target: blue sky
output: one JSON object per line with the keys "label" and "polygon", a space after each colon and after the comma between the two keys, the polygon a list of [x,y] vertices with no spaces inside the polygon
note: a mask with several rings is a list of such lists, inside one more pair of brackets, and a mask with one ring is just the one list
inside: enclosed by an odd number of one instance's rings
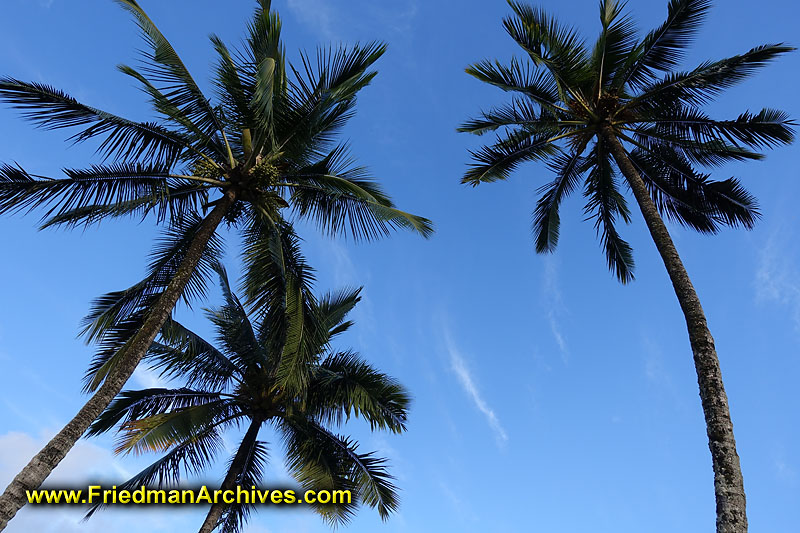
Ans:
{"label": "blue sky", "polygon": [[[528,164],[507,182],[470,189],[459,184],[469,150],[481,140],[454,132],[460,121],[505,97],[463,74],[465,65],[485,57],[510,58],[516,51],[499,24],[508,9],[504,1],[370,1],[280,0],[273,3],[284,19],[284,35],[290,57],[319,43],[387,40],[391,48],[378,65],[380,74],[359,100],[359,113],[346,132],[360,161],[371,167],[402,208],[433,218],[438,232],[429,242],[405,233],[370,245],[329,240],[305,228],[305,252],[318,271],[319,290],[364,284],[364,300],[355,313],[357,325],[344,342],[404,383],[415,396],[407,435],[372,434],[359,422],[348,425],[364,447],[388,455],[402,491],[402,510],[383,525],[375,512],[365,507],[346,530],[357,532],[477,531],[606,532],[709,532],[714,524],[713,479],[686,328],[664,269],[640,219],[622,230],[636,251],[637,282],[623,287],[610,274],[578,197],[564,205],[561,243],[556,255],[536,256],[529,229],[536,188],[550,178],[544,165]],[[739,176],[760,200],[764,217],[753,232],[729,230],[709,239],[672,226],[674,238],[701,297],[717,343],[733,415],[753,531],[797,532],[800,479],[797,378],[800,373],[800,249],[796,246],[800,216],[793,204],[800,193],[797,145],[770,153],[766,162],[721,168],[716,177]],[[118,221],[84,232],[36,231],[36,216],[0,219],[0,280],[0,483],[4,484],[81,405],[80,380],[92,352],[75,335],[91,298],[140,280],[155,230],[149,222]],[[56,85],[89,104],[138,119],[152,118],[139,91],[114,66],[133,62],[140,43],[133,23],[109,0],[5,0],[0,21],[0,74]],[[741,52],[757,44],[796,39],[800,5],[786,0],[727,0],[715,6],[686,65]],[[207,80],[211,50],[206,36],[212,31],[235,43],[253,7],[250,1],[141,1],[199,79]],[[76,512],[27,508],[6,531],[180,531],[198,527],[205,510],[153,510],[104,513],[81,525]],[[0,158],[43,174],[93,162],[91,146],[69,147],[59,133],[37,131],[8,109],[0,109]],[[710,108],[715,116],[727,117],[776,106],[799,118],[800,54],[794,53],[728,93]],[[54,474],[56,481],[77,483],[91,476],[120,480],[152,458],[113,457],[113,438],[83,440]],[[246,529],[252,532],[330,531],[316,516],[300,511],[261,510]],[[543,5],[591,37],[598,31],[596,1],[563,0]],[[666,13],[666,1],[635,1],[630,4],[643,29],[657,25]],[[277,449],[266,483],[286,479]],[[131,381],[136,388],[157,383],[157,376],[141,371]],[[183,311],[180,317],[205,332],[203,318]]]}

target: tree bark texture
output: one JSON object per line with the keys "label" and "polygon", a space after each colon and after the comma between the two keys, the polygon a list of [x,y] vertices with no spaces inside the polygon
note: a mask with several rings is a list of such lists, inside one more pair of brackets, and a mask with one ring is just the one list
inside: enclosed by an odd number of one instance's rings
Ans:
{"label": "tree bark texture", "polygon": [[182,294],[206,247],[224,216],[235,200],[235,194],[228,190],[203,221],[192,241],[185,257],[174,276],[151,310],[141,328],[136,334],[117,365],[111,370],[95,394],[89,399],[72,420],[39,451],[13,480],[0,497],[0,532],[27,502],[26,491],[37,489],[72,448],[93,422],[119,393],[144,356]]}
{"label": "tree bark texture", "polygon": [[706,318],[699,299],[672,240],[643,180],[634,166],[621,143],[610,129],[605,129],[602,136],[622,173],[628,181],[658,251],[664,263],[686,320],[697,375],[700,394],[706,425],[714,475],[717,519],[716,526],[717,533],[746,533],[748,529],[746,513],[746,501],[739,457],[737,453],[729,407],[713,338],[709,330]]}
{"label": "tree bark texture", "polygon": [[[254,418],[246,433],[234,458],[223,482],[220,488],[223,491],[235,489],[237,481],[243,472],[249,456],[250,451],[255,443],[258,433],[263,421],[258,418]],[[227,506],[224,502],[217,502],[212,505],[198,533],[210,533],[215,529]]]}

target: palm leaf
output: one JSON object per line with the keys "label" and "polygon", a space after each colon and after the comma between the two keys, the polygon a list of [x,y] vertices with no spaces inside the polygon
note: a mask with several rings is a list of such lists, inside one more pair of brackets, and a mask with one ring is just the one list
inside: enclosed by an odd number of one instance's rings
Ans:
{"label": "palm leaf", "polygon": [[711,0],[670,0],[667,19],[662,25],[650,32],[630,55],[625,65],[617,71],[612,85],[620,90],[626,83],[639,88],[656,77],[656,72],[667,72],[678,65],[692,41],[694,36],[705,19],[706,15],[712,4]]}
{"label": "palm leaf", "polygon": [[41,83],[27,83],[11,78],[0,78],[0,100],[7,102],[13,107],[22,111],[25,118],[46,129],[83,128],[68,139],[76,143],[96,138],[103,140],[98,147],[98,153],[121,162],[137,161],[141,164],[145,164],[168,168],[190,149],[188,140],[177,133],[170,131],[155,123],[141,123],[132,121],[81,103],[62,91]]}

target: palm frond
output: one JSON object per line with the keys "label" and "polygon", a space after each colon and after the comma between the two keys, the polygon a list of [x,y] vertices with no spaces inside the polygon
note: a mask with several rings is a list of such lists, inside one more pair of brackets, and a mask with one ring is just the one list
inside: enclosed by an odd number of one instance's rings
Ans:
{"label": "palm frond", "polygon": [[606,257],[609,269],[616,275],[620,282],[627,283],[634,280],[634,263],[631,246],[621,238],[616,228],[617,217],[621,218],[625,223],[630,223],[630,213],[623,195],[619,192],[616,175],[610,161],[610,155],[602,140],[598,140],[593,151],[593,163],[586,181],[585,195],[588,200],[585,209],[586,214],[595,219],[595,227],[600,238]]}
{"label": "palm frond", "polygon": [[131,453],[140,454],[147,451],[166,451],[202,434],[207,427],[230,424],[234,419],[245,415],[236,403],[227,399],[213,399],[192,405],[127,421],[121,426],[115,453]]}
{"label": "palm frond", "polygon": [[130,200],[104,204],[90,204],[58,213],[45,220],[39,229],[60,226],[64,226],[71,229],[81,226],[88,227],[110,218],[114,218],[134,216],[143,220],[153,212],[158,224],[168,221],[172,224],[178,224],[190,213],[195,213],[199,211],[201,206],[208,202],[208,189],[207,185],[185,184],[175,186],[169,185],[161,197],[149,197],[143,196]]}
{"label": "palm frond", "polygon": [[629,84],[634,87],[640,87],[654,79],[658,72],[667,72],[676,67],[683,58],[697,31],[704,21],[707,13],[712,4],[711,0],[670,0],[667,18],[663,24],[649,33],[630,55],[625,65],[617,71],[613,83],[615,88],[620,89]]}
{"label": "palm frond", "polygon": [[647,84],[642,88],[641,92],[622,108],[639,111],[651,111],[663,107],[670,107],[680,103],[694,106],[708,103],[722,91],[746,79],[758,70],[780,56],[795,49],[783,44],[771,44],[756,47],[743,54],[713,62],[706,62],[689,72],[670,73],[661,80]]}
{"label": "palm frond", "polygon": [[225,304],[217,309],[212,309],[207,312],[207,318],[216,326],[216,337],[218,342],[223,348],[228,360],[237,368],[241,369],[243,373],[248,373],[264,367],[267,362],[267,356],[262,346],[258,341],[256,334],[244,307],[232,290],[224,267],[220,264],[215,264],[214,268],[218,276]]}
{"label": "palm frond", "polygon": [[[266,442],[255,441],[247,453],[242,473],[236,481],[237,486],[245,487],[260,486],[264,472],[269,456]],[[239,533],[256,506],[255,502],[248,503],[236,503],[227,507],[219,523],[220,533]]]}
{"label": "palm frond", "polygon": [[461,125],[457,131],[471,133],[479,135],[502,128],[521,127],[530,132],[549,134],[553,134],[571,129],[576,125],[575,121],[559,119],[558,115],[550,114],[546,112],[537,113],[536,107],[525,98],[513,98],[511,102],[485,111],[477,118],[469,120]]}
{"label": "palm frond", "polygon": [[509,133],[506,137],[498,137],[496,142],[492,145],[484,147],[477,151],[470,151],[473,160],[462,179],[462,183],[476,186],[481,183],[487,183],[507,179],[511,173],[522,163],[532,161],[542,160],[557,153],[558,149],[554,143],[551,136],[547,134],[530,134],[526,132],[517,130]]}
{"label": "palm frond", "polygon": [[97,138],[101,140],[97,150],[102,155],[122,163],[135,161],[144,164],[168,169],[190,150],[189,141],[179,134],[154,123],[135,122],[81,103],[64,92],[44,84],[23,82],[12,78],[0,78],[0,99],[13,107],[22,111],[23,117],[45,129],[83,128],[67,139],[76,143]]}
{"label": "palm frond", "polygon": [[646,121],[656,130],[675,137],[692,138],[701,142],[708,141],[720,141],[736,144],[740,143],[751,149],[763,149],[792,143],[794,139],[793,129],[796,125],[786,112],[774,109],[763,109],[757,113],[744,112],[733,120],[713,120],[699,110],[691,108],[678,109],[665,116],[654,116]]}
{"label": "palm frond", "polygon": [[376,182],[368,178],[364,168],[356,166],[349,156],[346,145],[340,145],[320,160],[306,167],[298,169],[283,179],[291,181],[285,185],[290,191],[289,202],[297,216],[311,220],[321,229],[330,235],[349,235],[358,240],[370,240],[387,235],[395,228],[410,229],[427,238],[433,233],[432,223],[427,219],[398,210]]}
{"label": "palm frond", "polygon": [[[174,447],[159,459],[122,484],[117,485],[118,490],[132,490],[142,486],[163,488],[177,485],[182,471],[189,475],[195,475],[200,473],[211,465],[219,452],[225,446],[217,426],[208,426]],[[101,502],[90,507],[83,520],[88,519],[101,508],[105,507]]]}
{"label": "palm frond", "polygon": [[279,150],[287,160],[294,161],[301,165],[306,164],[317,154],[329,151],[336,138],[337,134],[352,116],[357,93],[369,84],[377,72],[368,70],[383,54],[386,48],[384,44],[373,42],[365,45],[356,45],[350,48],[318,49],[315,61],[305,54],[301,56],[302,72],[292,68],[295,77],[287,82],[286,93],[280,107],[275,109],[275,136],[279,143]]}
{"label": "palm frond", "polygon": [[220,394],[190,389],[185,387],[177,389],[151,388],[141,390],[121,392],[92,424],[87,431],[87,437],[95,436],[111,430],[120,423],[124,424],[131,421],[148,417],[168,411],[179,410],[222,400]]}
{"label": "palm frond", "polygon": [[547,165],[557,174],[554,180],[537,191],[541,196],[537,203],[533,216],[533,229],[537,253],[548,253],[554,251],[559,239],[560,222],[559,209],[562,200],[576,189],[581,176],[587,169],[586,160],[581,156],[588,142],[584,141],[574,152],[557,156]]}
{"label": "palm frond", "polygon": [[[125,290],[111,292],[95,300],[89,313],[85,319],[82,333],[88,341],[98,341],[98,351],[93,359],[85,378],[87,390],[95,390],[124,353],[124,349],[144,322],[150,309],[173,278],[183,260],[196,233],[202,222],[201,217],[188,217],[182,221],[167,228],[161,241],[154,249],[147,276],[140,282]],[[181,297],[182,302],[189,304],[195,299],[205,294],[208,279],[221,255],[222,245],[220,238],[214,234],[204,250],[197,267],[192,274]]]}
{"label": "palm frond", "polygon": [[165,97],[173,105],[208,138],[220,137],[226,143],[224,130],[211,104],[204,95],[173,47],[135,0],[115,0],[132,15],[140,29],[143,37],[151,50],[142,52],[144,63],[142,72],[154,82],[162,84],[166,89]]}
{"label": "palm frond", "polygon": [[693,169],[690,162],[678,152],[663,147],[646,151],[641,149],[632,151],[630,155],[632,161],[651,190],[654,202],[661,212],[669,219],[703,233],[713,234],[718,232],[720,225],[752,229],[760,216],[755,198],[743,188],[739,182],[733,178],[721,181],[715,181]]}
{"label": "palm frond", "polygon": [[622,14],[626,3],[616,0],[600,0],[600,19],[602,28],[601,33],[595,45],[590,62],[590,70],[596,73],[594,90],[598,95],[602,92],[602,88],[609,85],[614,76],[630,56],[636,42],[636,29],[632,18],[628,15]]}
{"label": "palm frond", "polygon": [[305,488],[336,490],[351,490],[353,497],[350,504],[334,505],[316,505],[315,509],[325,518],[335,524],[347,522],[351,517],[358,503],[362,502],[376,508],[383,519],[388,518],[389,514],[397,509],[398,503],[396,489],[392,483],[393,477],[387,472],[385,460],[375,457],[373,453],[359,454],[356,443],[345,437],[335,435],[320,425],[304,420],[290,419],[281,426],[287,451],[288,467],[294,478]]}
{"label": "palm frond", "polygon": [[544,108],[552,110],[563,110],[558,104],[559,100],[558,89],[551,75],[546,71],[538,71],[521,62],[513,57],[508,67],[497,61],[493,62],[486,59],[467,68],[466,72],[477,79],[495,86],[505,91],[519,93]]}
{"label": "palm frond", "polygon": [[145,215],[154,210],[161,220],[176,206],[187,201],[189,206],[194,206],[203,195],[206,185],[189,177],[175,177],[164,168],[126,163],[108,165],[95,165],[87,169],[63,169],[67,177],[59,179],[35,177],[20,167],[0,164],[0,213],[24,211],[29,212],[37,208],[45,208],[42,218],[47,226],[62,223],[89,223],[95,219],[86,213],[89,207],[101,209],[100,217],[119,213],[126,214],[132,211]]}
{"label": "palm frond", "polygon": [[508,1],[515,16],[503,18],[503,25],[506,31],[528,54],[535,65],[544,67],[551,74],[558,89],[560,101],[566,101],[566,87],[583,81],[587,54],[584,44],[574,29],[563,25],[544,11],[516,1]]}
{"label": "palm frond", "polygon": [[398,433],[405,431],[410,398],[406,390],[395,380],[384,374],[379,372],[352,352],[341,352],[328,357],[315,369],[309,389],[310,393],[308,400],[311,412],[315,413],[323,423],[334,423],[340,425],[352,416],[362,417],[368,421],[372,430],[385,429]]}
{"label": "palm frond", "polygon": [[318,298],[317,305],[318,313],[325,329],[327,330],[327,338],[330,339],[339,334],[344,332],[352,326],[352,322],[344,319],[361,299],[360,294],[363,288],[357,288],[353,289],[347,288],[325,294]]}
{"label": "palm frond", "polygon": [[173,319],[168,319],[160,331],[161,342],[156,342],[151,345],[145,359],[153,370],[160,371],[160,375],[169,379],[181,378],[190,387],[198,386],[208,390],[222,390],[241,375],[241,371],[230,359],[201,337]]}

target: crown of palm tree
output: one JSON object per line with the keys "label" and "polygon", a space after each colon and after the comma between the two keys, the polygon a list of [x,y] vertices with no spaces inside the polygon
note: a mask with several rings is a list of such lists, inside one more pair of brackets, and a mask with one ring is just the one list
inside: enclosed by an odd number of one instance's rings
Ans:
{"label": "crown of palm tree", "polygon": [[[208,341],[172,319],[161,329],[160,342],[154,343],[145,360],[165,377],[185,382],[185,386],[175,389],[156,388],[123,392],[92,425],[88,434],[96,435],[120,426],[118,453],[167,452],[161,458],[120,486],[175,485],[183,472],[194,476],[210,466],[220,451],[223,433],[235,425],[253,426],[271,425],[282,438],[291,474],[303,488],[352,491],[352,502],[344,505],[318,505],[314,508],[326,519],[335,523],[348,520],[361,503],[375,507],[384,520],[397,506],[397,496],[385,460],[371,453],[359,453],[357,443],[333,430],[353,416],[366,419],[373,430],[404,431],[409,397],[404,388],[391,378],[373,368],[352,351],[333,351],[329,342],[353,324],[345,318],[359,300],[360,289],[346,290],[314,299],[310,292],[310,268],[299,277],[289,276],[284,290],[291,294],[293,285],[300,287],[302,313],[288,316],[280,310],[267,309],[252,320],[232,291],[223,267],[216,265],[225,305],[206,312],[217,333],[216,344]],[[243,442],[244,467],[235,479],[238,486],[260,485],[268,458],[268,445],[255,439]],[[240,531],[254,505],[229,505],[220,519],[221,532]],[[286,387],[288,374],[294,375],[295,387]]]}
{"label": "crown of palm tree", "polygon": [[[154,250],[147,278],[128,289],[107,294],[97,301],[85,331],[89,340],[101,340],[109,354],[106,366],[87,387],[96,390],[139,327],[186,257],[193,238],[203,225],[203,213],[221,200],[213,200],[214,193],[235,197],[224,218],[243,235],[242,255],[246,265],[245,292],[248,302],[260,303],[271,274],[259,271],[264,257],[283,254],[276,233],[293,217],[310,220],[328,234],[373,239],[397,228],[408,228],[427,236],[433,231],[429,220],[400,211],[363,168],[355,164],[345,143],[337,142],[337,136],[354,111],[356,96],[377,74],[369,69],[386,49],[381,43],[318,50],[314,59],[302,53],[299,67],[286,62],[281,36],[281,22],[268,0],[260,0],[241,49],[231,52],[216,35],[210,38],[218,57],[213,79],[216,101],[206,97],[168,41],[135,0],[117,0],[134,17],[148,45],[139,70],[123,65],[119,69],[139,82],[161,120],[141,124],[86,105],[50,86],[0,78],[0,99],[23,111],[24,116],[46,129],[73,128],[72,142],[99,140],[98,152],[108,161],[85,169],[65,169],[66,178],[53,179],[28,173],[19,166],[0,165],[0,213],[44,208],[43,227],[91,225],[112,217],[153,215],[166,226],[161,244]],[[182,296],[185,302],[204,294],[212,263],[220,259],[221,237],[213,235]]]}
{"label": "crown of palm tree", "polygon": [[484,112],[461,126],[460,131],[480,134],[502,129],[494,143],[472,153],[473,160],[462,181],[471,185],[505,179],[523,162],[543,160],[557,176],[538,190],[541,195],[532,218],[537,252],[551,252],[559,238],[559,207],[563,199],[583,184],[586,214],[594,220],[610,267],[623,283],[633,279],[634,264],[630,246],[620,236],[615,226],[619,218],[629,223],[630,214],[603,131],[608,131],[628,145],[628,156],[641,176],[662,216],[704,233],[716,233],[722,225],[751,227],[759,215],[755,199],[733,178],[716,182],[700,170],[734,161],[761,159],[760,149],[792,142],[794,124],[784,112],[766,108],[756,113],[746,112],[731,120],[714,120],[702,111],[702,106],[776,57],[794,49],[783,44],[763,45],[724,60],[705,62],[690,71],[675,71],[712,2],[708,0],[670,0],[666,22],[639,39],[631,17],[624,13],[625,2],[600,1],[601,33],[593,46],[587,46],[575,32],[541,10],[510,0],[513,15],[504,20],[505,30],[524,51],[529,61],[513,59],[508,64],[485,60],[466,69],[471,76],[514,94],[512,102]]}
{"label": "crown of palm tree", "polygon": [[26,118],[47,129],[78,128],[71,141],[101,140],[98,151],[113,163],[79,170],[65,169],[67,179],[46,179],[5,164],[0,171],[0,212],[48,205],[45,226],[91,224],[108,217],[156,213],[160,219],[181,217],[207,206],[210,192],[236,190],[238,202],[228,219],[234,224],[260,216],[273,217],[277,209],[290,207],[294,214],[312,219],[331,234],[349,229],[356,238],[371,238],[387,232],[394,227],[410,227],[426,235],[431,231],[430,222],[395,209],[387,196],[348,155],[347,145],[336,142],[338,133],[353,113],[356,94],[371,82],[376,73],[368,70],[385,51],[385,45],[375,42],[350,48],[318,49],[315,60],[302,53],[300,68],[287,64],[281,39],[281,22],[267,0],[260,0],[241,50],[231,52],[217,36],[210,37],[218,57],[213,79],[217,102],[206,97],[168,41],[135,0],[117,0],[133,15],[148,45],[140,70],[123,64],[119,69],[139,82],[162,121],[145,123],[135,122],[83,104],[53,87],[6,78],[0,80],[0,99],[23,111]]}

